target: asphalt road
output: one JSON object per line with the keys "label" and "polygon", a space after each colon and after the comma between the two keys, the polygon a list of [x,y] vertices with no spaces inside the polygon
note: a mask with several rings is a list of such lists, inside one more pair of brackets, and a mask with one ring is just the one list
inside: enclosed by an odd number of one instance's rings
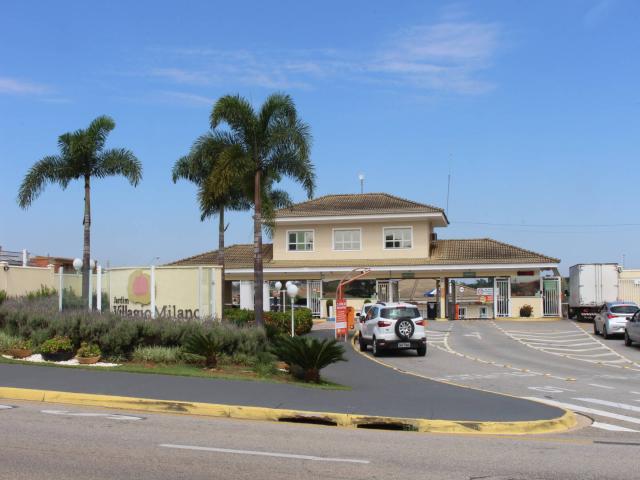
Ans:
{"label": "asphalt road", "polygon": [[547,402],[587,415],[596,421],[580,435],[604,435],[610,438],[640,439],[640,347],[625,347],[621,339],[604,340],[593,335],[591,324],[580,324],[566,320],[559,322],[544,322],[528,323],[479,321],[433,322],[428,327],[429,348],[426,358],[419,358],[410,352],[382,357],[382,361],[397,368],[436,379]]}
{"label": "asphalt road", "polygon": [[388,368],[370,361],[358,354],[347,344],[347,362],[342,362],[323,370],[323,376],[340,384],[350,386],[352,390],[327,390],[292,385],[250,381],[219,380],[200,378],[61,368],[30,365],[0,364],[0,386],[100,394],[237,405],[244,405],[303,410],[412,418],[477,421],[518,421],[552,419],[564,415],[562,410],[535,402],[455,386],[399,374]]}
{"label": "asphalt road", "polygon": [[331,427],[219,419],[162,414],[152,414],[26,402],[10,402],[16,408],[0,409],[0,479],[7,480],[64,478],[69,479],[220,479],[283,480],[316,479],[364,479],[427,478],[435,480],[481,479],[496,480],[580,480],[637,479],[639,470],[638,443],[595,437],[586,439],[578,431],[550,436],[496,437],[459,435],[455,436],[337,428]]}

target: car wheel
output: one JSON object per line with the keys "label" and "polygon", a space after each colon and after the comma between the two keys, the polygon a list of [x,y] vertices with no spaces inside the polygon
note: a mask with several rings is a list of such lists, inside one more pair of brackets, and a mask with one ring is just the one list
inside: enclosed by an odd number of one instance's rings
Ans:
{"label": "car wheel", "polygon": [[604,339],[609,339],[610,337],[609,333],[608,332],[606,322],[603,326],[602,335]]}
{"label": "car wheel", "polygon": [[419,357],[423,357],[426,356],[427,349],[426,344],[425,346],[419,347],[417,349],[417,354]]}
{"label": "car wheel", "polygon": [[594,331],[594,335],[599,335],[599,330],[598,332],[597,324],[594,319],[593,329]]}
{"label": "car wheel", "polygon": [[629,336],[628,332],[625,329],[624,337],[625,345],[628,346],[632,346],[632,342],[633,343],[630,337]]}
{"label": "car wheel", "polygon": [[361,334],[359,336],[359,348],[361,352],[365,352],[367,350],[367,346]]}
{"label": "car wheel", "polygon": [[372,352],[374,357],[378,357],[380,354],[375,337],[373,337],[372,340]]}

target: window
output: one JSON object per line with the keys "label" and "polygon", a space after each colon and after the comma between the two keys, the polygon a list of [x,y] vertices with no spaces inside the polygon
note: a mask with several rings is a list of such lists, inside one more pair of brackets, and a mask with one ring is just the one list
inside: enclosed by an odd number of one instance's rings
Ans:
{"label": "window", "polygon": [[310,230],[308,231],[292,231],[288,232],[288,251],[313,251],[314,232]]}
{"label": "window", "polygon": [[611,307],[611,313],[618,314],[628,314],[635,313],[638,309],[638,307],[634,305],[617,305],[619,306],[615,306]]}
{"label": "window", "polygon": [[334,250],[341,250],[345,251],[352,250],[360,250],[361,246],[361,233],[360,229],[337,229],[333,231],[334,237]]}
{"label": "window", "polygon": [[400,306],[399,307],[383,308],[380,314],[381,318],[389,319],[408,318],[417,318],[421,316],[417,308]]}
{"label": "window", "polygon": [[412,247],[412,231],[411,227],[393,227],[393,228],[384,228],[384,249],[403,249]]}

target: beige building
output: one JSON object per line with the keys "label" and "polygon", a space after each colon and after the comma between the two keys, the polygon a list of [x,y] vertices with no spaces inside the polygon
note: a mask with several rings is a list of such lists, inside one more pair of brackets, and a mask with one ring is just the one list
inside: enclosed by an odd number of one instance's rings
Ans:
{"label": "beige building", "polygon": [[[443,209],[382,193],[359,194],[328,195],[277,210],[272,244],[264,244],[265,293],[271,298],[271,307],[278,307],[281,300],[274,288],[274,282],[296,281],[302,287],[299,302],[308,305],[316,316],[327,316],[326,300],[334,298],[338,281],[357,269],[368,269],[367,276],[346,288],[348,303],[359,308],[366,299],[374,301],[418,300],[425,310],[425,315],[442,318],[476,318],[519,317],[521,306],[532,306],[534,317],[554,317],[560,315],[560,284],[558,272],[558,259],[491,239],[440,239],[437,232],[450,224]],[[244,308],[253,308],[253,245],[232,245],[225,250],[225,281],[232,283],[235,288],[227,288],[233,295],[225,299],[226,304],[237,303]],[[208,266],[217,264],[217,251],[212,251],[174,262],[178,266]],[[411,291],[411,298],[401,298],[401,292]]]}

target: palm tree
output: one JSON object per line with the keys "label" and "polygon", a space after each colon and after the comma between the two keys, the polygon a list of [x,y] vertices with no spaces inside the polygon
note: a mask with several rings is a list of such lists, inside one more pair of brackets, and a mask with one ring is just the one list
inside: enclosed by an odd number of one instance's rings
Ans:
{"label": "palm tree", "polygon": [[107,116],[100,116],[91,122],[88,128],[66,133],[58,137],[59,154],[44,157],[33,165],[26,174],[20,187],[17,200],[20,207],[26,210],[42,192],[48,183],[58,183],[64,190],[72,180],[84,180],[84,212],[83,223],[84,227],[82,295],[84,299],[88,300],[89,291],[91,204],[90,198],[92,177],[100,178],[119,175],[124,176],[135,188],[142,178],[142,164],[131,151],[123,148],[105,149],[105,145],[108,134],[115,128],[115,121]]}
{"label": "palm tree", "polygon": [[224,268],[225,262],[225,233],[226,229],[224,217],[225,210],[248,210],[252,204],[247,199],[244,191],[238,184],[230,184],[225,191],[218,191],[208,190],[205,185],[207,179],[212,173],[220,155],[227,148],[232,146],[232,138],[220,132],[209,132],[201,136],[194,142],[188,155],[182,157],[176,161],[172,171],[172,179],[175,184],[180,178],[190,181],[198,187],[198,196],[202,221],[209,217],[217,214],[219,219],[218,232],[218,263],[222,268],[222,294],[224,300],[225,294]]}
{"label": "palm tree", "polygon": [[266,100],[257,113],[248,101],[238,95],[221,97],[215,104],[210,117],[212,130],[225,123],[228,128],[227,135],[233,139],[233,146],[224,150],[212,177],[213,190],[224,191],[226,187],[241,178],[245,185],[250,181],[253,195],[254,217],[254,297],[255,318],[258,325],[263,323],[263,270],[262,248],[263,204],[266,187],[275,182],[279,182],[282,177],[288,177],[302,184],[308,196],[312,197],[315,186],[314,168],[310,160],[311,137],[308,125],[299,119],[295,105],[291,97],[284,94],[272,94]]}

